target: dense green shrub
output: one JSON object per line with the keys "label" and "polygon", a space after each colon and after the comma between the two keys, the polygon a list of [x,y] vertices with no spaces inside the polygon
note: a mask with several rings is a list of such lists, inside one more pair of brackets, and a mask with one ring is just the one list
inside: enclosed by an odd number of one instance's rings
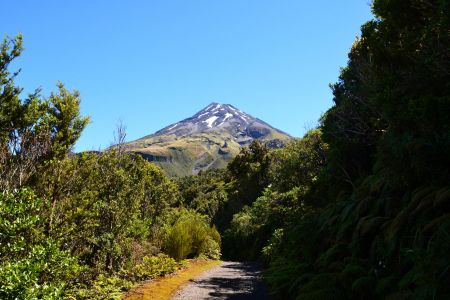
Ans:
{"label": "dense green shrub", "polygon": [[46,237],[44,230],[45,220],[42,215],[44,208],[43,201],[35,196],[31,190],[22,189],[14,193],[7,193],[0,194],[0,299],[60,299],[81,270],[76,261],[67,251],[61,250],[60,242],[54,239]]}
{"label": "dense green shrub", "polygon": [[208,258],[216,259],[220,258],[220,235],[214,226],[210,228],[210,226],[204,217],[197,213],[188,210],[184,210],[172,226],[168,229],[168,233],[165,244],[165,251],[171,256],[177,259],[192,258],[202,255]]}
{"label": "dense green shrub", "polygon": [[[448,32],[450,21],[450,6],[447,0],[375,0],[372,7],[376,18],[361,26],[361,35],[350,50],[348,66],[343,68],[338,82],[332,86],[335,105],[324,115],[321,126],[324,138],[329,146],[328,163],[305,197],[306,202],[314,207],[311,214],[299,215],[298,220],[285,229],[276,255],[272,256],[271,265],[267,277],[276,295],[283,299],[449,299],[450,259],[446,253],[450,250],[449,230],[450,198],[448,182],[449,175],[450,123],[448,117],[450,110],[450,64],[450,36]],[[314,206],[318,198],[324,205]]]}
{"label": "dense green shrub", "polygon": [[159,228],[163,226],[168,211],[177,198],[177,190],[175,184],[165,176],[160,168],[146,161],[139,156],[128,154],[120,154],[116,151],[112,150],[102,153],[86,153],[53,163],[40,177],[36,185],[39,193],[46,199],[52,199],[48,213],[49,233],[64,240],[66,247],[79,258],[80,263],[95,268],[96,272],[116,272],[122,268],[133,266],[133,261],[139,261],[144,256],[150,256],[160,251],[162,237]]}
{"label": "dense green shrub", "polygon": [[[270,152],[270,162],[267,176],[271,183],[251,205],[244,206],[241,211],[235,214],[224,233],[223,251],[230,257],[243,260],[248,259],[258,259],[262,254],[262,250],[273,236],[275,231],[279,231],[304,215],[310,208],[305,196],[310,191],[312,184],[316,182],[326,161],[327,146],[322,140],[321,130],[316,129],[308,132],[302,139],[294,140],[287,144],[285,148],[280,149]],[[265,259],[270,258],[267,254]]]}
{"label": "dense green shrub", "polygon": [[321,129],[314,129],[307,132],[303,138],[294,140],[290,142],[283,148],[275,150],[272,154],[272,161],[270,167],[270,171],[271,185],[273,189],[279,192],[286,192],[290,190],[294,187],[302,187],[306,189],[310,188],[313,183],[318,180],[319,174],[321,173],[326,161],[328,149],[328,145],[323,141]]}
{"label": "dense green shrub", "polygon": [[[137,155],[127,153],[121,143],[105,151],[69,155],[73,146],[88,122],[88,118],[79,115],[80,100],[78,92],[70,92],[58,83],[58,92],[42,99],[39,89],[25,99],[20,99],[21,89],[14,84],[16,74],[8,72],[8,66],[22,52],[22,39],[20,35],[14,39],[6,39],[0,43],[0,299],[119,299],[121,294],[139,281],[165,275],[173,272],[184,264],[160,253],[167,236],[167,229],[172,226],[181,202],[178,186],[158,167]],[[207,223],[213,219],[223,201],[224,192],[212,193],[214,201],[207,201],[205,196],[196,197],[191,207],[210,216],[205,218],[195,215],[195,224],[191,224],[190,248],[187,255],[216,258],[220,257],[220,234]],[[180,229],[175,224],[173,232]]]}
{"label": "dense green shrub", "polygon": [[141,281],[156,278],[154,277],[162,276],[173,273],[178,269],[179,265],[174,259],[164,254],[161,253],[156,256],[148,257],[147,256],[143,257],[142,263],[135,266],[130,270],[123,273],[123,276],[130,278],[134,281]]}
{"label": "dense green shrub", "polygon": [[[9,73],[8,66],[22,52],[22,39],[20,35],[14,39],[5,39],[0,45],[0,234],[0,299],[57,299],[70,297],[68,293],[86,299],[119,297],[121,291],[137,280],[165,274],[174,270],[174,260],[162,257],[145,259],[160,252],[165,232],[164,228],[173,205],[179,202],[177,186],[165,176],[162,170],[138,156],[124,153],[123,148],[115,147],[102,153],[89,153],[68,156],[69,152],[88,122],[88,118],[79,116],[80,101],[78,92],[68,92],[62,84],[58,84],[58,92],[44,99],[40,95],[39,90],[22,100],[20,96],[22,89],[14,85],[15,73]],[[29,188],[12,192],[24,186]],[[151,263],[153,267],[144,271]]]}
{"label": "dense green shrub", "polygon": [[108,275],[100,274],[96,279],[89,283],[89,286],[78,286],[66,295],[67,299],[74,300],[118,300],[123,298],[123,293],[135,286],[135,283],[127,279],[122,278],[118,276],[112,275],[114,276]]}
{"label": "dense green shrub", "polygon": [[226,191],[226,184],[225,182],[226,170],[222,169],[210,169],[212,170],[203,171],[196,175],[188,176],[176,179],[178,184],[183,201],[183,206],[193,210],[203,215],[207,215],[210,221],[217,224],[223,213],[224,207],[228,200],[228,195]]}

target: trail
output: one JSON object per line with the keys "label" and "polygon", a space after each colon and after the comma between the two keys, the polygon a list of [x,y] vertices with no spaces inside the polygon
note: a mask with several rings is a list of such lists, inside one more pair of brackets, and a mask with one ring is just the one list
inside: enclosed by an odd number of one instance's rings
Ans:
{"label": "trail", "polygon": [[257,264],[252,263],[232,262],[223,262],[222,264],[205,272],[199,277],[193,280],[175,293],[171,300],[191,300],[214,299],[247,300],[270,300],[267,288],[262,280],[260,269]]}

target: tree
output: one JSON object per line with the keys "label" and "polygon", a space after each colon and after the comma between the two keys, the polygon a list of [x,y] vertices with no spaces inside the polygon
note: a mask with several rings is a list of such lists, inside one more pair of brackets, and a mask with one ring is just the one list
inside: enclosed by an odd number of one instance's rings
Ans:
{"label": "tree", "polygon": [[314,299],[445,299],[450,297],[448,266],[450,262],[446,253],[450,248],[449,187],[448,182],[449,174],[450,124],[447,119],[450,109],[450,51],[450,6],[448,0],[375,0],[372,7],[376,18],[361,26],[361,36],[351,48],[348,65],[342,71],[338,82],[332,86],[335,104],[322,118],[323,138],[329,144],[328,164],[318,179],[318,188],[305,197],[322,197],[326,205],[307,215],[285,229],[268,273],[268,278],[280,298]]}
{"label": "tree", "polygon": [[222,232],[228,227],[233,215],[242,209],[246,205],[250,205],[261,195],[263,191],[269,184],[269,168],[271,159],[269,150],[266,146],[255,140],[248,147],[241,149],[240,153],[227,165],[227,174],[225,180],[225,190],[227,193],[227,201],[217,221],[218,228]]}
{"label": "tree", "polygon": [[177,181],[183,201],[183,205],[188,208],[192,209],[203,215],[207,215],[212,223],[217,224],[218,220],[223,212],[224,207],[228,201],[225,182],[226,170],[222,169],[210,169],[212,170],[203,171],[196,175],[188,176],[180,178]]}
{"label": "tree", "polygon": [[112,144],[111,147],[115,149],[119,155],[123,155],[125,152],[125,148],[126,130],[126,126],[121,119],[120,119],[116,125],[116,129],[114,133],[114,139]]}
{"label": "tree", "polygon": [[52,93],[48,99],[42,99],[39,89],[22,101],[19,97],[23,90],[13,84],[18,72],[11,74],[7,69],[10,63],[22,53],[22,39],[20,35],[13,39],[5,38],[0,47],[0,139],[0,189],[9,190],[26,185],[38,169],[53,159],[61,159],[67,155],[87,124],[89,119],[79,115],[79,109],[80,101],[78,92],[69,93],[62,84],[58,83],[58,93]]}
{"label": "tree", "polygon": [[270,159],[269,149],[258,141],[254,140],[248,148],[243,148],[239,154],[228,164],[227,168],[231,184],[230,189],[230,195],[238,199],[242,205],[251,204],[262,192],[269,183],[269,173]]}
{"label": "tree", "polygon": [[289,142],[284,148],[275,150],[272,156],[273,161],[270,168],[270,175],[272,184],[275,190],[282,192],[288,191],[295,187],[303,186],[304,187],[309,187],[317,180],[319,175],[326,164],[327,157],[328,145],[323,142],[322,137],[322,133],[320,129],[312,129],[303,138]]}
{"label": "tree", "polygon": [[178,199],[177,189],[174,183],[166,177],[160,168],[136,155],[130,154],[120,154],[115,150],[110,150],[103,153],[84,153],[54,163],[46,172],[42,173],[36,185],[38,193],[47,199],[52,199],[48,228],[50,235],[61,238],[72,254],[78,257],[81,264],[103,271],[113,273],[128,264],[132,254],[132,245],[139,247],[147,243],[148,247],[142,250],[141,256],[154,254],[163,244],[160,230],[171,207]]}

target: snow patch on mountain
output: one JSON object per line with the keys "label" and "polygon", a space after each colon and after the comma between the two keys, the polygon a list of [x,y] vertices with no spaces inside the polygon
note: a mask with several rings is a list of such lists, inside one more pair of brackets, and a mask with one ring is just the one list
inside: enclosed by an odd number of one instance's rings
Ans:
{"label": "snow patch on mountain", "polygon": [[168,128],[167,130],[171,130],[178,126],[180,124],[178,123],[177,123],[173,125]]}
{"label": "snow patch on mountain", "polygon": [[229,104],[221,104],[214,102],[192,116],[174,124],[172,124],[160,130],[155,133],[145,137],[142,139],[168,135],[174,135],[179,138],[196,134],[214,132],[220,134],[227,134],[233,138],[233,140],[241,145],[247,145],[254,139],[270,139],[274,137],[283,136],[289,137],[287,134],[252,116],[240,110]]}
{"label": "snow patch on mountain", "polygon": [[213,116],[204,121],[203,122],[207,123],[209,128],[212,128],[213,124],[219,117],[217,116]]}
{"label": "snow patch on mountain", "polygon": [[212,109],[213,112],[217,110],[221,107],[221,104],[217,104],[214,109]]}
{"label": "snow patch on mountain", "polygon": [[203,116],[208,114],[210,112],[205,112],[197,116],[197,119],[199,119]]}
{"label": "snow patch on mountain", "polygon": [[225,115],[225,116],[222,122],[224,122],[229,118],[233,116],[233,114],[227,112]]}

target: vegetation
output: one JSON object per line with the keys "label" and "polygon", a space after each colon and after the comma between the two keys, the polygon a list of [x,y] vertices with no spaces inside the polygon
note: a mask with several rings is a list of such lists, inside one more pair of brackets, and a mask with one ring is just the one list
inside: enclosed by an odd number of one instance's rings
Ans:
{"label": "vegetation", "polygon": [[224,178],[226,174],[226,170],[222,169],[213,169],[203,172],[202,170],[197,176],[188,176],[180,178],[177,181],[183,201],[183,205],[203,215],[206,215],[210,221],[217,224],[219,222],[219,218],[223,213],[223,208],[228,200],[228,195]]}
{"label": "vegetation", "polygon": [[200,260],[188,260],[186,269],[181,270],[172,276],[164,277],[156,281],[143,284],[127,293],[125,299],[128,300],[170,300],[174,292],[181,286],[188,283],[205,271],[220,264],[220,261],[210,260]]}
{"label": "vegetation", "polygon": [[145,138],[130,142],[126,144],[127,149],[139,154],[162,167],[169,176],[174,176],[183,177],[205,169],[224,168],[233,156],[238,154],[242,146],[236,142],[230,134],[226,132],[210,132],[208,133],[197,133],[184,136],[177,136],[173,134],[163,134]]}
{"label": "vegetation", "polygon": [[[213,182],[202,174],[197,179],[226,192],[215,219],[223,235],[223,251],[226,256],[239,259],[261,259],[268,264],[267,278],[275,296],[281,299],[445,299],[450,297],[449,282],[449,205],[450,197],[448,152],[450,141],[448,115],[450,111],[449,44],[450,4],[446,0],[406,1],[375,0],[372,5],[375,18],[362,26],[361,35],[351,48],[347,67],[343,68],[338,82],[332,86],[335,105],[322,116],[320,127],[281,150],[269,151],[256,144],[243,151],[229,164],[225,175]],[[206,185],[200,184],[201,190],[208,190]]]}
{"label": "vegetation", "polygon": [[[258,145],[253,147],[264,148],[263,155],[258,155],[259,151],[249,156],[248,152],[243,151],[234,162],[238,161],[251,168],[246,169],[244,180],[233,178],[231,182],[232,187],[236,185],[242,189],[242,194],[245,194],[245,190],[250,190],[247,186],[253,186],[253,193],[247,194],[246,205],[238,212],[234,214],[224,234],[224,239],[227,243],[224,247],[224,254],[241,259],[258,259],[262,249],[273,234],[279,234],[283,228],[310,209],[309,204],[305,202],[304,195],[309,191],[311,183],[317,180],[317,176],[324,161],[326,146],[321,139],[321,134],[319,130],[313,130],[302,139],[290,142],[285,148],[273,151],[269,154],[268,149]],[[244,157],[248,158],[252,163],[245,162]],[[254,181],[262,183],[259,187]],[[253,182],[247,179],[253,177]],[[241,198],[235,198],[242,203]],[[239,197],[239,193],[234,194]]]}
{"label": "vegetation", "polygon": [[[1,192],[0,197],[0,299],[120,299],[123,293],[140,281],[169,274],[186,265],[181,259],[200,257],[220,259],[220,236],[211,224],[209,217],[184,209],[177,184],[166,176],[160,168],[137,155],[125,153],[123,144],[124,128],[119,128],[117,140],[118,144],[103,152],[72,154],[71,149],[90,119],[79,115],[79,93],[66,90],[62,84],[58,83],[58,92],[44,99],[38,90],[24,99],[20,99],[22,89],[14,85],[14,79],[19,73],[9,73],[8,66],[22,52],[22,40],[20,35],[14,39],[6,38],[0,45],[0,185]],[[187,227],[189,231],[186,240],[177,243],[177,239]],[[174,256],[169,257],[164,251]]]}
{"label": "vegetation", "polygon": [[45,235],[45,220],[40,212],[44,209],[44,202],[31,191],[26,189],[22,189],[14,193],[6,192],[0,195],[0,299],[50,299],[62,297],[64,290],[70,282],[76,278],[82,270],[75,260],[68,251],[61,250],[61,241]]}
{"label": "vegetation", "polygon": [[165,240],[165,250],[173,257],[177,259],[182,259],[196,257],[202,257],[214,259],[220,259],[220,235],[215,227],[210,227],[206,219],[201,215],[197,213],[189,211],[185,211],[180,215],[175,223],[169,228],[167,236]]}
{"label": "vegetation", "polygon": [[54,299],[71,297],[75,299],[103,299],[116,297],[139,281],[170,273],[183,266],[183,259],[196,257],[219,258],[222,250],[225,257],[232,259],[259,259],[267,264],[266,277],[275,296],[283,299],[450,299],[450,257],[450,188],[449,183],[450,115],[450,2],[446,0],[375,0],[372,5],[375,18],[361,27],[361,35],[352,46],[347,66],[342,69],[338,82],[333,85],[334,105],[322,116],[319,128],[309,131],[303,138],[291,141],[284,149],[271,150],[256,141],[242,150],[224,169],[202,172],[195,176],[170,179],[156,166],[136,155],[126,154],[120,144],[102,153],[87,153],[69,156],[70,149],[88,122],[87,118],[79,116],[79,95],[58,84],[58,93],[44,99],[36,92],[23,101],[19,99],[20,89],[13,84],[15,75],[8,72],[8,64],[21,53],[21,37],[1,43],[0,70],[0,187],[0,298],[5,299]]}
{"label": "vegetation", "polygon": [[[292,146],[281,151],[288,151],[275,161],[275,175],[262,197],[233,217],[230,230],[232,236],[252,245],[247,257],[261,254],[269,263],[267,278],[275,295],[282,299],[447,299],[450,295],[448,285],[450,260],[446,254],[449,249],[449,218],[448,153],[450,137],[447,116],[450,108],[448,63],[450,7],[448,1],[379,1],[372,3],[376,19],[363,25],[361,35],[350,50],[348,66],[343,69],[338,82],[332,86],[335,105],[323,116],[320,127],[325,145],[316,147],[304,142],[311,151],[298,151]],[[289,188],[295,201],[287,201],[277,193],[285,193]],[[292,205],[293,209],[287,209],[289,215],[277,214]]]}
{"label": "vegetation", "polygon": [[333,87],[335,105],[322,118],[323,139],[329,144],[328,162],[312,192],[304,200],[326,206],[314,206],[314,212],[305,215],[285,231],[277,254],[272,256],[269,277],[276,293],[284,298],[319,299],[444,299],[450,296],[448,268],[450,261],[445,253],[449,248],[448,230],[449,196],[448,175],[449,123],[445,116],[450,110],[448,62],[450,7],[448,1],[387,1],[379,0],[372,3],[376,19],[363,25],[361,35],[350,50],[348,66],[343,69],[339,80]]}
{"label": "vegetation", "polygon": [[101,274],[94,279],[89,285],[83,287],[77,286],[70,292],[66,293],[68,298],[75,299],[122,299],[124,292],[130,289],[140,282],[173,273],[179,269],[185,267],[186,263],[183,261],[178,262],[174,259],[164,254],[160,254],[150,257],[144,256],[142,262],[127,270],[123,270],[115,275],[109,275]]}

